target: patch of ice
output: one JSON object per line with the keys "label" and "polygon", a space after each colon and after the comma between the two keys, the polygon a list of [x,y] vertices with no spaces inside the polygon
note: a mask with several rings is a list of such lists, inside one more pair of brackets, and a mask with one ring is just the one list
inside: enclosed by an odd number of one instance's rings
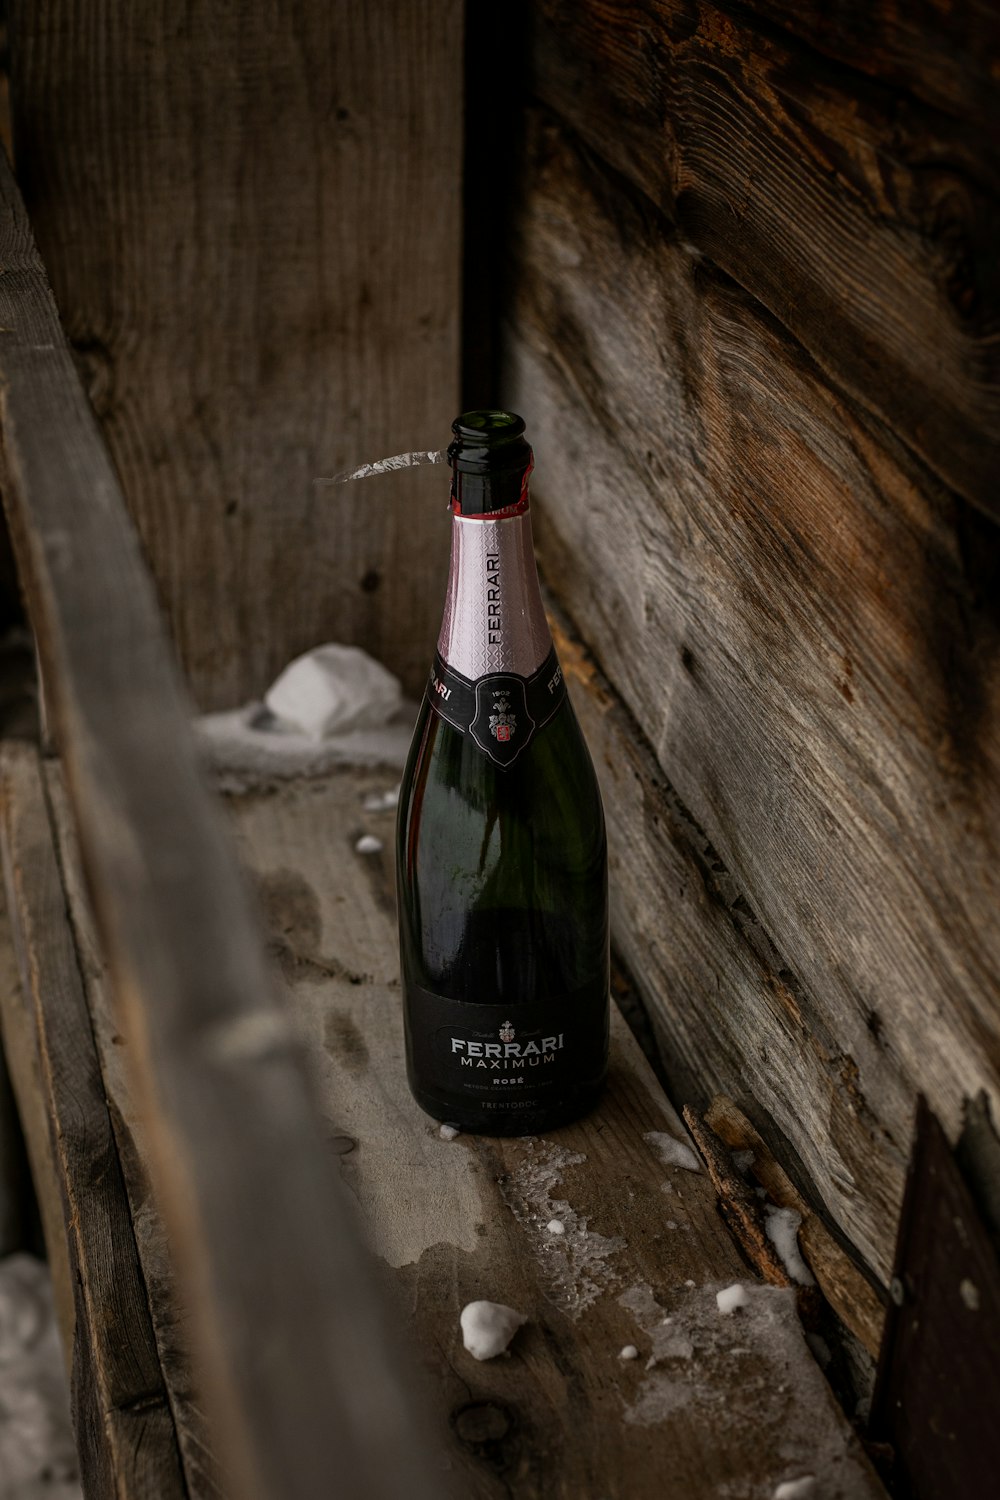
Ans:
{"label": "patch of ice", "polygon": [[805,1500],[814,1493],[816,1481],[814,1475],[807,1475],[795,1480],[785,1481],[778,1484],[773,1493],[773,1500]]}
{"label": "patch of ice", "polygon": [[718,1310],[721,1314],[729,1314],[735,1310],[749,1305],[749,1296],[745,1287],[739,1283],[735,1283],[717,1292],[716,1299]]}
{"label": "patch of ice", "polygon": [[457,1138],[461,1133],[459,1127],[444,1122],[440,1127],[438,1133],[441,1139],[450,1142]]}
{"label": "patch of ice", "polygon": [[365,834],[358,839],[355,845],[356,852],[363,854],[373,854],[381,852],[384,846],[382,840],[375,836],[369,834]]}
{"label": "patch of ice", "polygon": [[623,1347],[620,1352],[619,1359],[626,1361],[633,1361],[637,1359],[639,1351],[636,1346],[631,1344]]}
{"label": "patch of ice", "polygon": [[527,1316],[506,1305],[484,1300],[479,1300],[466,1305],[461,1312],[460,1321],[465,1349],[478,1361],[484,1361],[495,1357],[506,1350],[518,1328],[527,1322]]}
{"label": "patch of ice", "polygon": [[652,1145],[664,1164],[681,1168],[694,1172],[700,1172],[700,1161],[691,1146],[664,1132],[646,1132],[642,1138]]}
{"label": "patch of ice", "polygon": [[[518,1162],[500,1182],[500,1190],[511,1211],[533,1241],[550,1295],[572,1317],[576,1317],[596,1301],[603,1291],[621,1278],[611,1260],[626,1244],[620,1237],[607,1237],[590,1229],[588,1217],[576,1211],[567,1200],[553,1196],[567,1168],[585,1163],[587,1157],[548,1142],[537,1143],[533,1138],[524,1138]],[[548,1225],[555,1220],[562,1222],[563,1234],[549,1233]]]}
{"label": "patch of ice", "polygon": [[802,1221],[799,1213],[792,1209],[769,1205],[765,1210],[765,1230],[791,1279],[801,1285],[807,1286],[815,1284],[814,1279],[800,1252],[797,1236],[798,1229]]}

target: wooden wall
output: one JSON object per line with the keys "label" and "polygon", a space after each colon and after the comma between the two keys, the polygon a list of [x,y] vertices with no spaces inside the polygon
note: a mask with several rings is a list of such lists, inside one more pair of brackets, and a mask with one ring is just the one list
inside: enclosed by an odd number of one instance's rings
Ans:
{"label": "wooden wall", "polygon": [[439,470],[370,482],[359,493],[315,488],[313,479],[385,453],[444,444],[458,404],[461,224],[462,6],[458,0],[368,0],[364,6],[329,6],[322,0],[130,5],[104,0],[81,9],[69,0],[11,0],[11,92],[17,172],[69,337],[80,360],[190,682],[204,707],[232,705],[260,692],[290,656],[325,639],[352,640],[372,650],[415,687],[422,682],[441,603],[426,579],[447,557]]}
{"label": "wooden wall", "polygon": [[997,492],[1000,203],[999,23],[980,6],[784,5],[765,0],[730,7],[676,0],[606,6],[591,0],[549,0],[535,9],[531,87],[505,341],[505,399],[530,419],[542,565],[579,641],[573,670],[584,724],[598,753],[613,830],[617,941],[656,1017],[667,1072],[680,1101],[705,1102],[716,1089],[733,1094],[878,1279],[887,1281],[918,1088],[954,1134],[965,1097],[984,1086],[1000,1103],[1000,824],[1000,505]]}

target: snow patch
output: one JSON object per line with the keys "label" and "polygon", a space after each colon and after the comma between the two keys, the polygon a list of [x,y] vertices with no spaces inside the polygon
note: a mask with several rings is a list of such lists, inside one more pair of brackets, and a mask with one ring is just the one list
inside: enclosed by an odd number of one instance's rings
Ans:
{"label": "snow patch", "polygon": [[81,1500],[64,1365],[54,1311],[51,1283],[46,1266],[30,1255],[18,1253],[0,1260],[0,1495],[15,1500]]}
{"label": "snow patch", "polygon": [[623,1347],[620,1352],[619,1359],[626,1361],[633,1361],[637,1359],[639,1351],[636,1346],[631,1344]]}
{"label": "snow patch", "polygon": [[546,1229],[549,1234],[556,1235],[564,1235],[566,1232],[566,1225],[559,1219],[553,1218],[546,1224]]}
{"label": "snow patch", "polygon": [[397,807],[400,791],[400,783],[382,792],[371,792],[364,797],[362,805],[363,809],[368,812],[381,812],[393,810]]}
{"label": "snow patch", "polygon": [[804,1500],[815,1493],[815,1476],[807,1475],[798,1479],[779,1483],[773,1493],[773,1500]]}
{"label": "snow patch", "polygon": [[368,855],[381,852],[384,846],[382,840],[373,835],[365,834],[358,839],[354,847],[357,853]]}
{"label": "snow patch", "polygon": [[461,1132],[459,1127],[444,1122],[440,1127],[438,1133],[441,1139],[450,1142],[457,1138]]}
{"label": "snow patch", "polygon": [[701,1168],[699,1159],[691,1146],[664,1132],[646,1132],[642,1138],[652,1145],[664,1164],[680,1168],[693,1172],[699,1172]]}
{"label": "snow patch", "polygon": [[478,1361],[484,1361],[495,1357],[506,1350],[518,1328],[527,1322],[527,1316],[506,1305],[485,1300],[479,1300],[466,1305],[461,1312],[460,1321],[465,1349]]}
{"label": "snow patch", "polygon": [[299,656],[285,668],[265,694],[264,704],[272,714],[290,728],[317,740],[359,729],[379,728],[388,723],[400,706],[402,695],[400,680],[359,647],[327,643]]}
{"label": "snow patch", "polygon": [[[606,1237],[590,1229],[587,1216],[576,1211],[567,1200],[553,1196],[567,1169],[585,1163],[586,1156],[548,1142],[538,1142],[531,1137],[523,1139],[520,1159],[499,1185],[506,1203],[533,1243],[550,1296],[574,1319],[597,1300],[605,1289],[621,1279],[612,1261],[626,1243],[621,1237]],[[562,1234],[550,1232],[548,1225],[557,1220],[564,1226]]]}
{"label": "snow patch", "polygon": [[793,1209],[769,1205],[765,1210],[765,1230],[791,1279],[801,1285],[808,1286],[815,1284],[814,1279],[800,1252],[796,1233],[802,1221],[801,1215]]}

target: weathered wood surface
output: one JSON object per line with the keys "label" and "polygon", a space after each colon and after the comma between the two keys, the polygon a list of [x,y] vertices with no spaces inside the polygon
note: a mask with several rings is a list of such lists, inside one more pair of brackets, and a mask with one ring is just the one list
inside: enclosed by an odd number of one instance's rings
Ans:
{"label": "weathered wood surface", "polygon": [[6,470],[3,494],[44,674],[47,709],[62,755],[96,922],[148,1113],[151,1185],[167,1224],[203,1363],[206,1403],[231,1482],[242,1498],[326,1496],[335,1470],[345,1495],[397,1495],[404,1480],[409,1493],[425,1494],[418,1420],[373,1294],[371,1276],[331,1174],[301,1056],[266,970],[259,931],[220,814],[202,780],[189,730],[190,706],[180,689],[150,585],[111,465],[72,364],[16,188],[4,161],[0,166],[0,414]]}
{"label": "weathered wood surface", "polygon": [[192,1364],[193,1340],[189,1310],[173,1264],[166,1227],[152,1193],[149,1176],[150,1141],[147,1103],[128,1075],[125,1040],[115,1014],[109,973],[102,955],[81,866],[79,846],[61,767],[54,759],[41,764],[52,837],[60,869],[66,905],[92,1029],[92,1035],[115,1140],[123,1190],[131,1220],[157,1354],[174,1419],[174,1439],[180,1455],[190,1500],[221,1500],[225,1493],[224,1476],[214,1435],[210,1432]]}
{"label": "weathered wood surface", "polygon": [[53,1287],[56,1313],[67,1366],[72,1356],[74,1323],[74,1290],[65,1231],[62,1196],[54,1159],[31,996],[24,991],[14,945],[18,935],[4,904],[0,941],[0,1029],[26,1148]]}
{"label": "weathered wood surface", "polygon": [[677,1094],[704,1107],[715,1092],[731,1095],[883,1280],[888,1276],[916,1089],[922,1087],[949,1128],[957,1128],[964,1094],[1000,1081],[1000,932],[996,918],[1000,761],[997,591],[1000,533],[914,463],[890,434],[832,392],[815,366],[735,283],[668,231],[661,217],[550,120],[536,120],[519,246],[520,296],[511,311],[507,400],[532,415],[539,538],[547,576],[618,692],[611,700],[596,686],[582,710],[598,754],[615,833],[616,940],[661,1023],[666,1065]]}
{"label": "weathered wood surface", "polygon": [[[876,417],[953,489],[1000,518],[996,479],[1000,459],[1000,364],[995,336],[1000,309],[1000,87],[994,70],[1000,50],[1000,20],[995,10],[964,0],[930,23],[928,6],[907,25],[891,22],[898,8],[884,3],[832,7],[837,19],[817,22],[818,4],[781,19],[799,38],[754,19],[753,12],[694,0],[642,0],[610,8],[591,0],[546,0],[537,29],[533,87],[581,139],[668,219],[673,232],[755,297],[843,392]],[[896,33],[888,38],[891,86],[857,66],[869,32]],[[926,106],[910,92],[913,80],[933,79],[942,60],[951,64],[950,76],[930,89],[948,93],[953,114]],[[962,73],[985,118],[961,101]],[[836,64],[816,50],[816,40],[837,55]]]}
{"label": "weathered wood surface", "polygon": [[231,6],[148,4],[126,14],[117,3],[92,7],[82,28],[70,0],[15,0],[11,7],[11,97],[18,173],[66,328],[99,418],[193,691],[203,707],[227,707],[258,695],[292,655],[330,638],[359,643],[403,675],[412,691],[422,686],[440,604],[426,576],[447,566],[439,471],[368,480],[363,487],[316,488],[314,479],[393,452],[443,446],[458,405],[461,229],[463,7],[453,0],[370,0],[363,6],[332,7],[323,0]]}
{"label": "weathered wood surface", "polygon": [[[437,1126],[413,1102],[405,1082],[392,873],[393,813],[364,811],[365,795],[385,790],[390,777],[370,772],[343,772],[230,801],[238,843],[257,881],[279,967],[322,1092],[331,1160],[338,1162],[397,1302],[401,1341],[416,1342],[434,1400],[436,1436],[445,1450],[440,1492],[463,1497],[625,1497],[772,1493],[779,1480],[817,1472],[824,1495],[879,1494],[816,1367],[802,1360],[801,1332],[794,1318],[778,1339],[779,1307],[791,1313],[794,1293],[756,1286],[719,1219],[708,1176],[662,1165],[648,1132],[684,1137],[683,1128],[617,1013],[613,1030],[612,1080],[607,1098],[590,1119],[537,1140],[440,1139]],[[463,1304],[480,1297],[507,1302],[530,1316],[507,1357],[479,1365],[463,1349],[458,1319]],[[714,1290],[739,1278],[751,1286],[750,1322],[719,1316]],[[381,854],[359,855],[354,846],[363,832],[384,840]],[[553,1237],[545,1225],[560,1218],[567,1234]],[[633,1363],[618,1357],[629,1343],[640,1351]]]}
{"label": "weathered wood surface", "polygon": [[[9,910],[16,927],[24,999],[31,1008],[46,1118],[39,1122],[33,1109],[24,1123],[51,1135],[54,1176],[62,1198],[62,1226],[46,1226],[56,1268],[61,1263],[60,1243],[67,1248],[75,1306],[72,1340],[72,1399],[74,1424],[87,1500],[145,1500],[186,1496],[168,1395],[160,1369],[124,1186],[53,842],[38,759],[30,746],[7,744],[0,749],[0,808],[4,875]],[[35,1158],[46,1170],[44,1137],[35,1141]],[[17,997],[6,996],[5,1034]],[[41,1177],[43,1200],[49,1184]]]}

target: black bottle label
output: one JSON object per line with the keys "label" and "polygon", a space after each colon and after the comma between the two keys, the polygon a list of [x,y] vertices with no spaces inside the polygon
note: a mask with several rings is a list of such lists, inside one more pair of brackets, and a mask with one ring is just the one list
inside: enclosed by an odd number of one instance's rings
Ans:
{"label": "black bottle label", "polygon": [[566,695],[565,679],[553,649],[541,666],[528,678],[511,673],[490,674],[473,681],[454,670],[436,653],[427,690],[429,701],[443,719],[463,733],[470,735],[479,747],[499,766],[506,767],[513,763],[539,730],[553,717]]}
{"label": "black bottle label", "polygon": [[449,1096],[488,1111],[539,1110],[558,1102],[559,1095],[600,1081],[607,1065],[609,1009],[606,987],[598,982],[556,1000],[528,1005],[477,1004],[440,997],[416,985],[407,985],[407,1024],[412,1065],[422,1087],[446,1100]]}

